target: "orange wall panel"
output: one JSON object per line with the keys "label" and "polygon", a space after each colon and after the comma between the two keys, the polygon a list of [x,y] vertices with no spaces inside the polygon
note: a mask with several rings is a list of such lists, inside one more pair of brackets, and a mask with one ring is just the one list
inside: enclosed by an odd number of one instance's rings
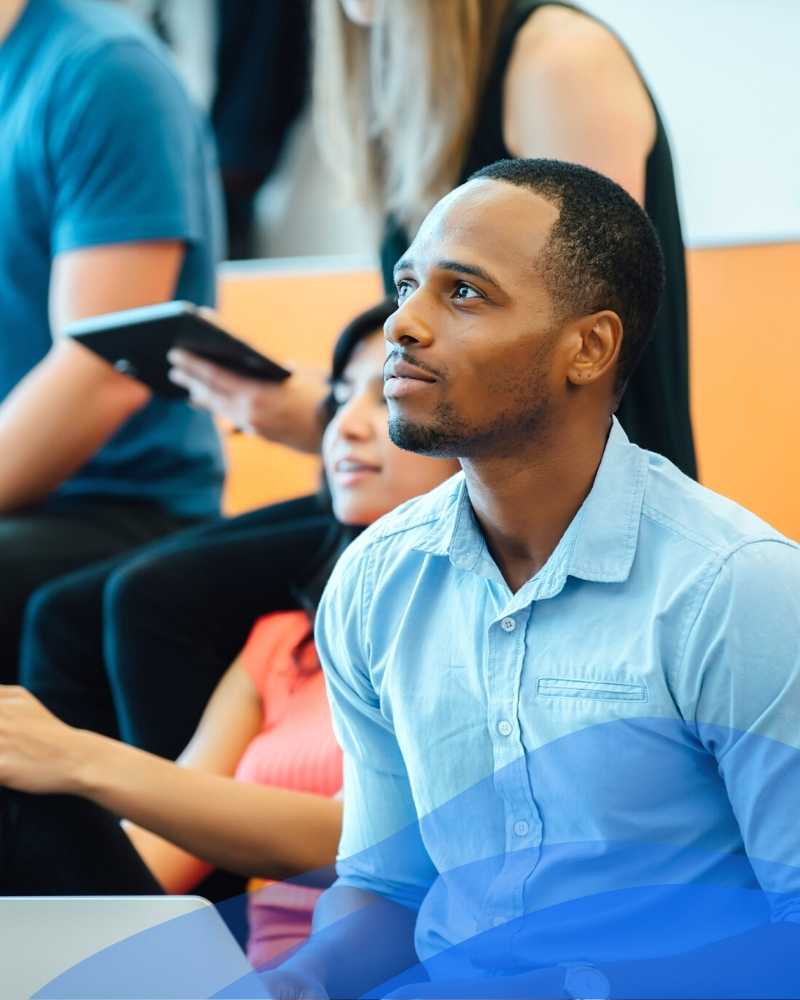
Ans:
{"label": "orange wall panel", "polygon": [[690,307],[692,403],[701,480],[711,488],[740,502],[790,537],[800,540],[800,429],[798,371],[795,365],[800,339],[796,325],[800,316],[800,243],[696,250],[688,254]]}
{"label": "orange wall panel", "polygon": [[[227,267],[221,275],[219,309],[226,328],[277,360],[319,365],[328,369],[333,344],[340,329],[359,311],[376,303],[382,296],[382,287],[378,273],[371,270],[322,271],[286,269],[269,265],[248,264],[241,268]],[[232,514],[298,496],[315,490],[319,479],[319,459],[243,434],[224,434],[228,471],[224,500],[225,512]]]}

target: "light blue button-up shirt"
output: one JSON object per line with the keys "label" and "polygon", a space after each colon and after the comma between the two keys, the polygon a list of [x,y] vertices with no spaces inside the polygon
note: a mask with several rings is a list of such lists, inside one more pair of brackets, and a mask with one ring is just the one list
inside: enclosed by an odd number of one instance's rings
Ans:
{"label": "light blue button-up shirt", "polygon": [[[544,568],[513,594],[492,559],[471,507],[463,473],[378,521],[349,548],[335,570],[318,611],[316,635],[345,762],[345,815],[338,867],[339,881],[419,908],[415,945],[422,960],[452,954],[482,970],[525,968],[568,961],[645,958],[689,948],[771,921],[800,919],[800,549],[755,516],[685,477],[669,461],[631,445],[615,420],[591,491]],[[493,928],[513,929],[499,944]]]}

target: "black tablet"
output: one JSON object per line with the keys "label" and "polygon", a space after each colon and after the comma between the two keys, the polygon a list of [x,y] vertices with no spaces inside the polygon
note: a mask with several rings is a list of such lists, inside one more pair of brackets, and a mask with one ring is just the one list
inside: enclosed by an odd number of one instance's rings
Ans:
{"label": "black tablet", "polygon": [[70,336],[109,362],[118,370],[146,384],[159,396],[176,399],[186,398],[186,390],[168,380],[169,363],[166,356],[171,347],[181,348],[238,373],[254,378],[277,382],[289,377],[289,371],[222,329],[204,316],[199,307],[183,300],[164,303],[96,316],[69,324],[63,329],[64,336]]}

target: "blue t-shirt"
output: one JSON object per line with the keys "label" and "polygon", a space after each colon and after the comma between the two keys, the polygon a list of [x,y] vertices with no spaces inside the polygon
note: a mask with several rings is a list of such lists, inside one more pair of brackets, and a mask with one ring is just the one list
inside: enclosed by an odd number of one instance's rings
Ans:
{"label": "blue t-shirt", "polygon": [[[216,263],[219,257],[221,217],[213,151],[201,117],[188,98],[162,47],[125,13],[97,0],[31,0],[0,49],[0,400],[48,353],[53,341],[47,313],[52,260],[58,254],[89,246],[161,239],[182,239],[187,249],[174,297],[202,304],[214,304]],[[218,512],[224,472],[220,444],[211,419],[184,403],[153,399],[121,427],[108,444],[58,490],[58,495],[116,497],[155,502],[178,515],[207,516]]]}

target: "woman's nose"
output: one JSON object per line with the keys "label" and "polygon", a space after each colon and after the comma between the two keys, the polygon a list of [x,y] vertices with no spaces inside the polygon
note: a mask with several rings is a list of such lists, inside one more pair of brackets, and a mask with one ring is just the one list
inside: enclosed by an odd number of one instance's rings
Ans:
{"label": "woman's nose", "polygon": [[343,438],[349,440],[367,440],[372,433],[369,415],[369,404],[364,394],[352,398],[342,406],[334,419],[336,433]]}

